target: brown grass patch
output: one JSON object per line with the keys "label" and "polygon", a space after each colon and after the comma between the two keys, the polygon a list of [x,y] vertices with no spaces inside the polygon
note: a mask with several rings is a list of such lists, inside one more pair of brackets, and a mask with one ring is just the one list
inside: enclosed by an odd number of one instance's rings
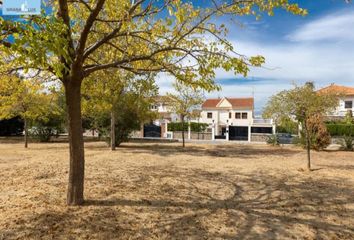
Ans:
{"label": "brown grass patch", "polygon": [[78,207],[66,207],[65,202],[68,165],[68,146],[65,142],[54,144],[31,144],[29,149],[24,149],[22,144],[0,144],[0,239],[354,239],[354,152],[313,152],[314,172],[298,171],[306,166],[306,156],[303,150],[291,147],[276,147],[228,144],[218,145],[189,145],[184,150],[177,144],[142,144],[135,143],[125,144],[115,152],[111,152],[103,143],[86,143],[86,164],[85,205]]}

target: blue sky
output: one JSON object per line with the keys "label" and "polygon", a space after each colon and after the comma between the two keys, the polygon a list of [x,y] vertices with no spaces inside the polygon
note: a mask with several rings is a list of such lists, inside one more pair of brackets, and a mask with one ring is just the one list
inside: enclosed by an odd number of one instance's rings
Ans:
{"label": "blue sky", "polygon": [[[245,97],[254,95],[255,101],[256,113],[259,114],[270,96],[281,90],[291,88],[293,84],[301,84],[307,81],[314,81],[318,88],[334,83],[354,87],[354,4],[348,4],[343,0],[301,0],[296,2],[310,12],[307,17],[295,16],[278,9],[273,17],[264,16],[260,21],[248,17],[239,20],[245,25],[241,27],[227,19],[221,19],[229,28],[230,32],[229,37],[238,52],[248,55],[262,54],[266,59],[265,68],[253,68],[246,79],[221,70],[217,70],[216,81],[222,85],[222,91],[209,93],[206,97]],[[159,80],[160,91],[162,94],[171,90],[171,78],[162,75]]]}

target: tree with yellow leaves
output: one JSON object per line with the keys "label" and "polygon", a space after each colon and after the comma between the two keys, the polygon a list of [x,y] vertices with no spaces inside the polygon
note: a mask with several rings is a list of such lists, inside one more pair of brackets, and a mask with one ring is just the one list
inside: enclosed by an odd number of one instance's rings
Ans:
{"label": "tree with yellow leaves", "polygon": [[[108,70],[98,72],[90,76],[83,84],[82,90],[83,94],[82,104],[83,116],[91,120],[101,128],[106,129],[106,126],[102,126],[105,119],[110,118],[110,138],[110,147],[113,152],[116,148],[116,144],[121,142],[120,135],[117,131],[118,120],[122,117],[127,115],[126,111],[134,112],[135,119],[131,119],[131,121],[135,120],[142,123],[154,117],[154,113],[150,111],[150,106],[155,96],[157,95],[158,89],[155,83],[153,74],[149,74],[141,76],[137,76],[125,70],[110,69]],[[124,129],[128,131],[130,129]]]}
{"label": "tree with yellow leaves", "polygon": [[42,85],[35,81],[28,80],[22,79],[14,75],[4,75],[0,77],[0,119],[9,119],[18,116],[24,121],[24,136],[25,148],[29,147],[28,146],[28,131],[29,123],[38,120],[45,120],[48,113],[55,110],[55,106],[52,105],[52,96],[45,92],[45,89]]}

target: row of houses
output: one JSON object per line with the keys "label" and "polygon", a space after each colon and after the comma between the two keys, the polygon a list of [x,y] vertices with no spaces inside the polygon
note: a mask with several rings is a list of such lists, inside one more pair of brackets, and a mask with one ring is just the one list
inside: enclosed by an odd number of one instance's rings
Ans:
{"label": "row of houses", "polygon": [[[254,97],[248,97],[246,98],[225,97],[221,98],[214,98],[206,99],[198,111],[199,116],[188,121],[209,124],[205,133],[198,133],[198,139],[216,140],[221,139],[228,141],[236,140],[241,141],[263,141],[266,135],[275,133],[276,127],[272,120],[255,117],[254,108]],[[173,136],[173,133],[168,132],[167,125],[171,122],[180,122],[179,116],[171,111],[168,98],[164,96],[159,96],[151,107],[152,110],[159,113],[159,118],[153,121],[153,123],[144,127],[144,132],[141,136],[147,137],[180,138],[180,136]],[[354,111],[353,105],[354,97],[354,88],[341,86],[333,84],[318,91],[337,91],[343,93],[343,98],[339,101],[337,109],[327,115],[332,119],[339,119],[344,117],[348,111]],[[197,138],[189,132],[186,138]]]}

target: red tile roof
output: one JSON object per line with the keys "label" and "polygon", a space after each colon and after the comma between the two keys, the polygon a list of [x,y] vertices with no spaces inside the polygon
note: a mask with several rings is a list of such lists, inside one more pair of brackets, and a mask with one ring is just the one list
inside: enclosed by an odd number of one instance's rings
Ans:
{"label": "red tile roof", "polygon": [[354,88],[352,87],[341,86],[339,85],[331,84],[331,85],[326,87],[319,90],[317,91],[320,93],[326,93],[331,92],[338,93],[346,95],[354,95]]}
{"label": "red tile roof", "polygon": [[206,99],[202,105],[202,108],[215,108],[217,105],[221,100],[222,99],[207,99],[207,101]]}
{"label": "red tile roof", "polygon": [[[246,108],[253,109],[254,103],[254,99],[252,98],[224,98],[228,101],[229,101],[232,106],[232,108]],[[222,99],[218,98],[220,99],[208,99],[202,104],[202,108],[216,108],[219,103],[220,103]]]}
{"label": "red tile roof", "polygon": [[239,108],[249,108],[253,109],[254,103],[254,98],[225,98],[231,103],[232,107]]}

